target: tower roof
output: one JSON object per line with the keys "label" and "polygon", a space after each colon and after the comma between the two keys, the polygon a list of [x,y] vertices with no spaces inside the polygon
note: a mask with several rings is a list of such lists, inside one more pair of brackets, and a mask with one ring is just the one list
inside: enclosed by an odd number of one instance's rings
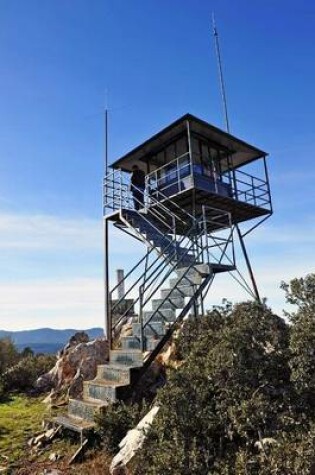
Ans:
{"label": "tower roof", "polygon": [[115,169],[120,168],[127,171],[131,171],[133,165],[142,162],[150,161],[150,155],[154,154],[165,146],[166,144],[171,142],[181,135],[187,132],[188,124],[191,132],[196,134],[219,146],[233,156],[233,164],[235,168],[244,165],[267,155],[267,153],[206,122],[188,113],[169,125],[135,148],[114,162],[110,166]]}

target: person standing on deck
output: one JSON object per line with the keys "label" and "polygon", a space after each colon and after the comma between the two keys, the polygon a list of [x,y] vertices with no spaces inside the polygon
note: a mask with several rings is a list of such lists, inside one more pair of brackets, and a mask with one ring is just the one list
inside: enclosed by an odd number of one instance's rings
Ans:
{"label": "person standing on deck", "polygon": [[132,168],[131,183],[131,189],[133,196],[134,206],[136,210],[140,210],[139,209],[144,207],[144,200],[145,178],[145,173],[136,165],[135,164]]}

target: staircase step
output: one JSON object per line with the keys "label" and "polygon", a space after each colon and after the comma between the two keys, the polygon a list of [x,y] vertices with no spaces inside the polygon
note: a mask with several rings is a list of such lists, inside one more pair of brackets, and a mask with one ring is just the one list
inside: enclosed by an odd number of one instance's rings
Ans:
{"label": "staircase step", "polygon": [[121,397],[123,392],[120,388],[126,388],[127,385],[112,381],[107,381],[103,379],[95,379],[90,381],[84,381],[83,386],[83,395],[84,401],[87,399],[91,399],[104,402],[108,402],[113,403],[117,401]]}
{"label": "staircase step", "polygon": [[94,421],[93,422],[67,414],[63,414],[53,418],[53,420],[57,425],[61,425],[66,428],[76,432],[82,433],[91,431],[96,425]]}
{"label": "staircase step", "polygon": [[[175,321],[176,317],[176,311],[173,309],[167,308],[165,309],[161,309],[158,313],[154,311],[144,311],[143,315],[143,319],[145,323],[146,322],[152,317],[151,323],[156,322],[164,321],[171,322]],[[165,319],[165,321],[161,315],[162,312],[163,316],[164,315]]]}
{"label": "staircase step", "polygon": [[197,285],[199,285],[202,283],[202,279],[207,276],[212,272],[211,267],[207,264],[197,264],[190,268],[191,269],[185,268],[177,269],[176,272],[179,279],[183,276],[188,279],[193,283]]}
{"label": "staircase step", "polygon": [[[193,287],[193,280],[191,279],[188,280],[188,279],[184,277],[185,278],[180,279],[179,277],[175,278],[171,278],[169,281],[169,286],[172,288],[178,285],[181,286]],[[180,284],[179,282],[180,280]]]}
{"label": "staircase step", "polygon": [[153,299],[152,302],[152,309],[155,310],[158,308],[161,309],[180,309],[184,308],[185,304],[185,299],[183,298],[172,298],[171,296],[171,303],[169,300],[159,299]]}
{"label": "staircase step", "polygon": [[171,248],[175,248],[174,247],[172,244],[172,240],[167,237],[162,235],[158,235],[156,232],[155,234],[152,232],[147,232],[146,234],[146,238],[150,241],[154,242],[154,243],[157,247],[161,247],[164,248],[168,246]]}
{"label": "staircase step", "polygon": [[131,367],[139,367],[143,365],[143,353],[139,350],[130,350],[120,349],[116,349],[114,350],[110,350],[110,362],[117,363]]}
{"label": "staircase step", "polygon": [[121,337],[120,340],[122,349],[140,349],[141,341],[140,343],[140,338],[136,336],[127,336],[125,337]]}
{"label": "staircase step", "polygon": [[194,296],[195,292],[194,286],[190,285],[178,285],[178,289],[187,297],[191,297]]}
{"label": "staircase step", "polygon": [[[127,345],[132,345],[132,348],[136,348],[140,349],[141,342],[140,342],[139,338],[133,337],[122,337],[121,340],[122,346],[123,348],[127,348],[131,347]],[[149,336],[151,337],[146,337],[144,340],[144,346],[145,350],[150,351],[152,351],[160,341],[160,338],[153,336]],[[131,339],[135,339],[132,342]]]}
{"label": "staircase step", "polygon": [[109,381],[118,382],[122,384],[130,384],[131,380],[131,376],[132,368],[127,367],[124,365],[109,363],[110,364],[98,365],[97,370],[96,379],[104,379]]}
{"label": "staircase step", "polygon": [[69,399],[68,408],[68,415],[71,417],[75,417],[83,419],[90,422],[94,422],[95,415],[99,412],[102,408],[107,406],[106,402],[85,400],[73,399]]}
{"label": "staircase step", "polygon": [[[163,322],[161,321],[157,321],[159,322],[151,322],[144,327],[144,335],[147,336],[154,336],[156,335],[161,336],[165,334],[165,326]],[[132,326],[133,332],[133,336],[135,336],[140,337],[141,333],[141,324],[139,323],[133,323]]]}
{"label": "staircase step", "polygon": [[185,293],[182,289],[182,287],[178,287],[180,288],[174,288],[162,289],[161,291],[161,295],[162,299],[166,298],[169,294],[172,299],[175,298],[185,298],[187,295]]}

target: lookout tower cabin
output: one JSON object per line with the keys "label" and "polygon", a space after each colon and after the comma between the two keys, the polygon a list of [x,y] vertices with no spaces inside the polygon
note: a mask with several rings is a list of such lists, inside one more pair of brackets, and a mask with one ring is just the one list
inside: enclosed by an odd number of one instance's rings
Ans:
{"label": "lookout tower cabin", "polygon": [[[270,192],[266,161],[267,153],[229,134],[188,113],[116,161],[111,165],[112,171],[107,178],[107,206],[112,209],[129,208],[137,205],[128,189],[128,184],[134,165],[145,173],[145,183],[142,189],[143,197],[138,205],[145,209],[157,207],[159,203],[178,214],[187,222],[187,214],[197,217],[201,215],[203,206],[208,206],[230,213],[233,224],[269,215],[272,211]],[[254,165],[255,175],[246,171],[247,165]],[[114,213],[110,219],[115,221],[119,215]]]}

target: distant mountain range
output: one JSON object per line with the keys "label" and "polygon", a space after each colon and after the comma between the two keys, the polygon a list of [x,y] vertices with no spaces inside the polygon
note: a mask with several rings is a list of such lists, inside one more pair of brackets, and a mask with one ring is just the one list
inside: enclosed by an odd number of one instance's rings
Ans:
{"label": "distant mountain range", "polygon": [[[22,350],[26,347],[30,347],[36,353],[55,353],[62,348],[75,333],[83,330],[69,329],[60,330],[48,328],[41,328],[36,330],[10,331],[0,330],[0,338],[11,338],[19,350]],[[91,340],[104,334],[103,328],[92,328],[90,329],[84,330],[89,336]]]}

